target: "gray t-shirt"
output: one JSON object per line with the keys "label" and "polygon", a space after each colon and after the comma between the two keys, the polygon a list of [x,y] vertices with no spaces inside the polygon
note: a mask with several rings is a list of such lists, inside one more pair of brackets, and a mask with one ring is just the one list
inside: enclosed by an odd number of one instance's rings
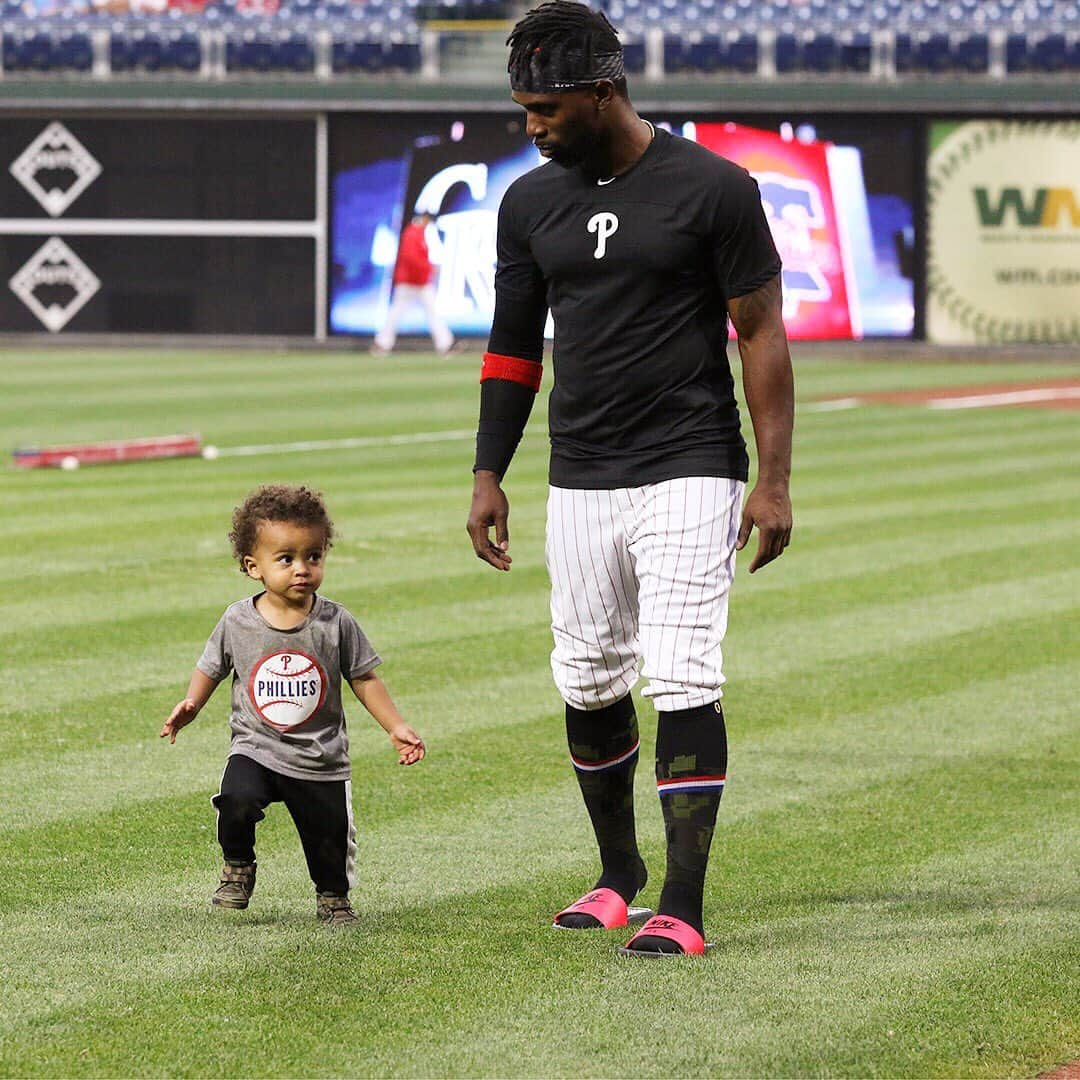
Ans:
{"label": "gray t-shirt", "polygon": [[347,734],[341,694],[341,678],[355,678],[371,671],[382,662],[352,615],[340,605],[317,595],[306,621],[289,630],[274,629],[257,611],[254,596],[231,604],[226,610],[209,639],[196,668],[217,682],[233,671],[230,754],[249,757],[273,771],[298,779],[337,780],[350,778]]}

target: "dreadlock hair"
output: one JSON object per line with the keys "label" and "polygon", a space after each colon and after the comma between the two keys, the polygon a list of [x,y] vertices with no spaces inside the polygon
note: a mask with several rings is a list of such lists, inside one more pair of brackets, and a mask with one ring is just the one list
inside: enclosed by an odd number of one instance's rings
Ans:
{"label": "dreadlock hair", "polygon": [[617,62],[618,74],[611,78],[617,92],[622,97],[627,97],[626,79],[622,72],[622,51],[617,32],[603,13],[573,0],[548,0],[528,11],[514,27],[506,42],[510,49],[508,68],[512,85],[520,89],[533,85],[554,85],[561,89],[584,87],[606,76],[605,69]]}

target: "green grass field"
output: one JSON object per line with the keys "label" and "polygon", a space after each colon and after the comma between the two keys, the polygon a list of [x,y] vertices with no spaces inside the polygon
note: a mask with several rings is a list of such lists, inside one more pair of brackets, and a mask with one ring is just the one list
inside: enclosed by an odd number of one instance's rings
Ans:
{"label": "green grass field", "polygon": [[[730,766],[707,888],[706,929],[719,946],[704,960],[653,964],[616,959],[624,934],[551,932],[550,915],[593,883],[593,845],[565,749],[561,704],[551,684],[543,542],[546,448],[540,409],[508,478],[514,571],[500,576],[475,560],[463,528],[470,494],[471,438],[391,444],[378,436],[471,430],[475,424],[477,359],[304,353],[3,352],[0,447],[193,431],[220,447],[367,436],[364,447],[25,473],[0,469],[2,547],[13,574],[4,593],[1,749],[0,1074],[7,1076],[1031,1076],[1080,1054],[1080,632],[1080,413],[1038,409],[945,411],[879,406],[830,413],[800,406],[796,435],[794,543],[782,560],[749,579],[742,557],[726,649]],[[258,482],[306,482],[324,490],[339,530],[323,592],[351,607],[386,660],[381,674],[430,749],[421,766],[400,770],[384,736],[354,701],[350,707],[363,921],[353,933],[318,926],[298,840],[281,805],[259,827],[259,888],[247,913],[211,913],[207,903],[220,864],[210,804],[228,749],[226,688],[172,747],[156,738],[221,610],[250,587],[230,561],[226,536],[232,507]],[[1076,366],[853,362],[813,359],[796,363],[800,403],[823,395],[1076,374]],[[638,824],[656,901],[663,872],[663,833],[651,772],[653,712],[643,704]]]}

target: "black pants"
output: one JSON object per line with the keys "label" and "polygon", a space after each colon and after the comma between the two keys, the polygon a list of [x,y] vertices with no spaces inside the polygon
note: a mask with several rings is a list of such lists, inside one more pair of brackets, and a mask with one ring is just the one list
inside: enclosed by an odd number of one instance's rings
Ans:
{"label": "black pants", "polygon": [[265,817],[263,810],[272,802],[283,801],[294,822],[301,840],[311,878],[319,891],[344,895],[353,884],[356,846],[351,814],[349,784],[345,781],[314,781],[295,779],[276,772],[243,755],[231,755],[228,760],[219,793],[211,800],[218,813],[218,837],[226,862],[251,863],[255,861],[255,825]]}

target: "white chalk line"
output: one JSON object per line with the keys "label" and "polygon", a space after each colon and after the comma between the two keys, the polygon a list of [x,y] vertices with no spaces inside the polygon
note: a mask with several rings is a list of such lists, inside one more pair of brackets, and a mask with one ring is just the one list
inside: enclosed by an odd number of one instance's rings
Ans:
{"label": "white chalk line", "polygon": [[[276,454],[373,448],[473,440],[476,436],[476,428],[466,430],[457,430],[319,440],[310,440],[271,444],[257,444],[245,446],[221,447],[216,450],[218,458],[256,456]],[[526,432],[547,431],[543,426],[531,425]]]}
{"label": "white chalk line", "polygon": [[[473,440],[476,434],[475,429],[456,430],[318,440],[309,440],[271,444],[260,444],[217,448],[218,458],[387,447]],[[1034,389],[928,400],[924,407],[937,410],[963,409],[1080,398],[1080,387]],[[856,396],[801,404],[798,409],[805,412],[827,412],[854,409],[869,403]],[[530,425],[525,431],[532,433],[547,431],[544,425]]]}
{"label": "white chalk line", "polygon": [[827,412],[851,409],[858,407],[863,403],[860,399],[853,397],[801,404],[798,407],[799,411],[806,412]]}

